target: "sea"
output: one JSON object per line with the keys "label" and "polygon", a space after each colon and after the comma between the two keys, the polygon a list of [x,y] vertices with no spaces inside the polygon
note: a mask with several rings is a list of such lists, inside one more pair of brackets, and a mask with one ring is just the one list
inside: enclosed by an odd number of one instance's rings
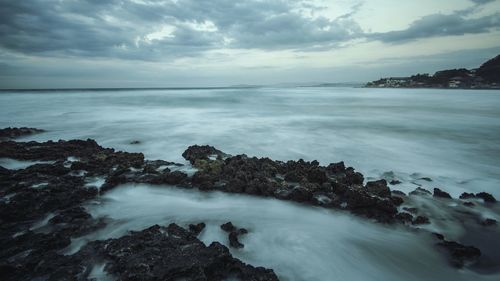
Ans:
{"label": "sea", "polygon": [[[397,180],[402,183],[391,187],[407,193],[418,187],[430,189],[437,187],[457,197],[463,192],[488,192],[500,199],[500,90],[384,89],[345,87],[230,87],[224,88],[160,89],[84,89],[76,90],[0,91],[0,127],[32,127],[44,129],[45,133],[23,137],[19,141],[35,141],[81,139],[95,139],[100,145],[130,152],[142,152],[148,160],[160,159],[187,164],[180,154],[191,144],[209,144],[231,155],[243,154],[280,160],[318,160],[322,165],[342,161],[364,175],[366,181],[378,179]],[[216,240],[228,245],[227,237],[217,226],[227,221],[250,230],[241,240],[245,247],[241,249],[230,249],[233,255],[250,264],[274,269],[281,280],[500,280],[500,272],[481,273],[467,269],[458,270],[449,266],[444,256],[437,251],[428,235],[400,227],[382,225],[342,212],[252,196],[161,187],[127,184],[103,195],[98,202],[91,202],[87,207],[92,215],[110,217],[115,221],[104,229],[74,241],[67,253],[76,252],[86,241],[116,237],[157,224],[206,222],[207,226],[199,238],[208,244]],[[96,265],[95,276],[99,281],[110,278]],[[0,159],[0,165],[23,165],[10,159]],[[487,216],[500,221],[500,212],[490,211]],[[459,238],[461,230],[459,223],[450,226]]]}

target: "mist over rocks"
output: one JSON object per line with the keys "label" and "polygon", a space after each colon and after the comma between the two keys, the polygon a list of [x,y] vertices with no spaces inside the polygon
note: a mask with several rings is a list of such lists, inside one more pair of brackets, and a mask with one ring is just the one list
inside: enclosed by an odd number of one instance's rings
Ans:
{"label": "mist over rocks", "polygon": [[[371,181],[364,184],[364,176],[342,162],[322,166],[316,161],[278,161],[241,155],[231,156],[211,146],[191,146],[183,154],[198,171],[191,177],[182,171],[183,165],[161,160],[145,160],[143,153],[129,153],[101,147],[93,140],[83,140],[36,142],[2,142],[0,146],[0,158],[52,161],[48,163],[32,165],[23,169],[15,170],[0,166],[0,179],[2,183],[0,207],[0,273],[6,281],[30,278],[48,278],[52,280],[65,280],[89,275],[89,269],[102,260],[106,261],[105,272],[125,280],[149,280],[174,273],[186,278],[207,278],[199,280],[217,280],[221,276],[229,277],[234,273],[243,280],[278,280],[272,271],[247,265],[232,257],[224,246],[217,243],[205,247],[196,237],[206,228],[203,223],[189,225],[189,230],[177,225],[166,227],[156,226],[116,239],[91,242],[77,252],[67,256],[63,255],[72,240],[100,229],[110,223],[104,218],[93,218],[82,205],[125,183],[145,183],[157,185],[175,185],[186,188],[197,188],[202,191],[214,190],[231,193],[239,193],[298,202],[302,204],[341,210],[381,223],[399,225],[425,232],[425,225],[433,225],[435,215],[416,203],[415,199],[430,200],[426,204],[449,204],[448,199],[430,196],[430,191],[420,188],[409,194],[390,190],[385,180]],[[460,267],[481,262],[481,250],[471,245],[465,245],[458,241],[453,241],[445,235],[436,241],[449,255],[451,264]],[[237,236],[247,233],[245,228],[240,229],[231,224],[227,226],[230,247],[243,248]],[[479,228],[479,214],[469,212],[468,216]],[[99,177],[105,182],[100,186],[89,185],[90,180]],[[186,267],[181,263],[184,259],[196,261],[196,267]],[[486,193],[478,193],[477,197],[489,202],[493,199]],[[496,224],[488,223],[487,229],[498,231]],[[130,267],[131,261],[143,261],[136,267]],[[134,245],[141,248],[131,252],[127,250]],[[461,218],[463,209],[452,213]],[[154,257],[149,265],[146,257]],[[164,269],[156,271],[157,265]]]}

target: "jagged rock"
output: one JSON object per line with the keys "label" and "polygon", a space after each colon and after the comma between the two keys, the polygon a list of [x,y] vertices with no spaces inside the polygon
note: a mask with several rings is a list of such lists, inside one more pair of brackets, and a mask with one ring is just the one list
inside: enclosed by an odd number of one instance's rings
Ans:
{"label": "jagged rock", "polygon": [[404,203],[404,199],[402,197],[398,196],[391,196],[390,198],[392,202],[395,206],[399,206],[403,204]]}
{"label": "jagged rock", "polygon": [[136,145],[134,144],[138,144],[142,143],[138,140],[133,140],[135,141],[132,141],[128,144]]}
{"label": "jagged rock", "polygon": [[211,146],[205,145],[199,146],[201,145],[195,145],[188,147],[188,149],[181,155],[192,164],[195,164],[196,160],[210,160],[210,157],[214,156],[217,159],[222,159],[227,156],[226,154],[219,150]]}
{"label": "jagged rock", "polygon": [[230,246],[234,248],[243,248],[244,246],[243,244],[239,242],[238,237],[238,236],[243,234],[247,234],[249,232],[244,228],[238,228],[234,226],[231,222],[226,222],[228,223],[223,224],[220,226],[222,230],[229,233],[228,236]]}
{"label": "jagged rock", "polygon": [[387,185],[387,181],[383,179],[380,180],[367,182],[366,187],[367,190],[371,193],[381,197],[386,197],[390,196],[391,193],[389,188]]}
{"label": "jagged rock", "polygon": [[484,192],[479,192],[481,193],[476,193],[476,195],[475,196],[484,200],[484,202],[491,203],[496,203],[497,201],[491,194]]}
{"label": "jagged rock", "polygon": [[396,215],[396,219],[404,223],[411,223],[413,220],[413,216],[410,214],[405,212],[401,212]]}
{"label": "jagged rock", "polygon": [[410,192],[409,195],[431,195],[433,194],[429,191],[420,187],[417,187],[415,190]]}
{"label": "jagged rock", "polygon": [[344,162],[340,162],[336,163],[332,163],[328,165],[326,169],[329,173],[333,174],[344,173],[346,172],[346,168]]}
{"label": "jagged rock", "polygon": [[489,203],[495,203],[498,201],[490,194],[485,192],[475,193],[477,194],[463,192],[460,196],[460,199],[468,199],[479,198],[484,200],[484,202]]}
{"label": "jagged rock", "polygon": [[392,185],[397,185],[403,183],[401,181],[397,180],[391,180],[390,183]]}
{"label": "jagged rock", "polygon": [[156,225],[139,232],[133,232],[129,235],[119,238],[93,242],[86,246],[83,252],[94,250],[103,259],[108,261],[105,270],[112,275],[122,280],[223,280],[229,278],[237,278],[241,280],[278,280],[276,276],[272,270],[248,265],[232,257],[228,249],[218,242],[214,242],[207,247],[190,232],[172,223],[166,229],[166,234],[162,233],[160,226]]}
{"label": "jagged rock", "polygon": [[462,199],[468,199],[475,198],[475,195],[472,193],[467,193],[465,192],[461,194],[459,198]]}
{"label": "jagged rock", "polygon": [[438,188],[434,188],[434,192],[433,196],[436,197],[451,199],[452,198],[449,193],[445,192]]}
{"label": "jagged rock", "polygon": [[236,227],[230,222],[226,222],[228,223],[225,223],[220,226],[222,230],[224,230],[226,232],[231,232],[236,230]]}
{"label": "jagged rock", "polygon": [[206,227],[205,223],[201,222],[202,223],[195,224],[191,224],[189,225],[189,229],[193,234],[198,235]]}
{"label": "jagged rock", "polygon": [[428,218],[424,216],[417,216],[412,223],[412,224],[417,225],[428,224],[430,223],[429,218]]}
{"label": "jagged rock", "polygon": [[[307,162],[303,160],[283,162],[264,158],[249,157],[245,155],[230,156],[212,147],[193,146],[185,157],[199,169],[192,178],[179,171],[172,171],[165,167],[176,164],[164,161],[144,161],[144,154],[120,152],[101,147],[93,140],[74,140],[42,143],[35,142],[21,143],[11,141],[3,142],[0,148],[0,156],[22,160],[40,160],[53,161],[53,164],[39,164],[17,171],[0,168],[1,196],[8,199],[0,201],[0,238],[5,237],[8,245],[0,244],[0,269],[20,272],[8,280],[24,280],[47,276],[52,280],[64,279],[71,280],[76,276],[84,276],[82,269],[89,266],[82,257],[89,258],[93,252],[102,254],[102,247],[90,248],[73,257],[61,256],[57,251],[66,246],[68,239],[62,239],[59,245],[55,240],[61,237],[77,237],[103,226],[105,221],[95,220],[80,207],[82,203],[120,184],[131,182],[158,184],[176,184],[187,187],[196,187],[202,190],[216,189],[221,191],[271,197],[330,208],[339,208],[361,216],[385,223],[397,222],[418,224],[429,223],[429,219],[421,216],[416,217],[404,212],[398,212],[396,206],[400,206],[407,197],[404,193],[396,191],[391,192],[385,181],[368,182],[363,188],[364,176],[350,167],[346,168],[343,162],[331,164],[325,168],[316,161]],[[48,235],[27,231],[28,227],[48,213],[55,214],[46,227],[55,232]],[[234,229],[228,233],[230,247],[243,247],[238,240],[239,235],[246,233],[246,229]],[[56,245],[51,251],[38,247],[39,251],[33,254],[27,253],[30,239],[41,242],[41,245]],[[85,185],[87,177],[106,177],[105,183],[99,190]],[[16,240],[22,247],[15,249],[10,245],[12,234],[25,233],[19,236],[25,240]],[[190,226],[189,239],[193,239],[203,229],[200,224]],[[177,237],[185,237],[184,229],[172,226],[167,232]],[[489,193],[479,193],[473,196],[489,202],[496,201]],[[18,264],[5,263],[5,257],[16,256],[16,262],[26,267],[21,271],[17,269]],[[418,188],[411,195],[430,195],[429,191]],[[141,276],[145,272],[130,269],[130,277]],[[37,269],[26,264],[36,265],[41,260],[48,262]],[[118,271],[108,271],[123,277]],[[44,188],[31,188],[42,184]],[[68,157],[77,158],[69,162]]]}
{"label": "jagged rock", "polygon": [[7,127],[9,128],[0,129],[0,140],[3,139],[11,139],[16,138],[21,136],[35,134],[45,132],[45,131],[40,129],[34,128],[22,127],[16,128],[18,127]]}

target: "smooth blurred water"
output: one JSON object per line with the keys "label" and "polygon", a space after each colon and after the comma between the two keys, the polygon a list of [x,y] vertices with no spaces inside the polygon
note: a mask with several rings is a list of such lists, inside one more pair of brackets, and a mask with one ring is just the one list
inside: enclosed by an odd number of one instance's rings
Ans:
{"label": "smooth blurred water", "polygon": [[242,249],[230,249],[233,255],[250,264],[274,269],[280,280],[309,280],[314,281],[333,280],[381,280],[385,281],[456,280],[498,280],[500,274],[480,275],[466,269],[458,270],[449,266],[446,260],[433,246],[433,241],[430,234],[423,232],[415,232],[393,226],[376,224],[353,216],[345,212],[304,206],[299,204],[250,196],[215,192],[199,192],[171,187],[150,186],[142,184],[129,184],[117,188],[107,193],[97,202],[86,206],[94,217],[106,217],[112,220],[104,229],[85,237],[74,240],[69,252],[74,252],[87,240],[115,238],[124,235],[130,230],[140,230],[155,224],[164,225],[174,222],[186,227],[191,223],[205,222],[207,226],[200,235],[200,239],[207,245],[214,241],[229,245],[227,234],[220,229],[220,225],[229,221],[237,226],[248,229],[248,234],[241,236],[239,240],[246,246]]}
{"label": "smooth blurred water", "polygon": [[[147,158],[184,162],[181,155],[188,146],[194,144],[211,144],[230,154],[242,153],[282,160],[303,158],[307,160],[317,159],[323,164],[344,160],[369,178],[397,178],[404,182],[395,188],[408,191],[421,184],[424,188],[440,187],[456,196],[463,191],[488,191],[500,198],[500,91],[333,88],[254,88],[246,89],[19,92],[0,92],[0,127],[25,126],[47,129],[46,133],[20,138],[26,140],[95,138],[101,145],[127,151],[144,152]],[[139,230],[154,224],[178,223],[182,225],[204,221],[208,225],[199,238],[205,242],[220,241],[227,244],[227,237],[219,228],[220,224],[230,220],[238,226],[249,228],[249,234],[241,238],[246,248],[232,251],[235,256],[252,264],[273,268],[282,280],[498,280],[498,275],[481,275],[465,270],[452,269],[433,247],[427,235],[403,229],[378,225],[342,212],[298,205],[293,203],[240,195],[141,185],[126,185],[113,190],[87,206],[94,217],[107,217],[111,220],[106,228],[73,241],[67,253],[75,252],[88,240],[118,237],[130,230]],[[463,234],[460,223],[451,225],[442,222],[427,227],[450,232],[458,237]],[[28,164],[8,159],[0,159],[0,164],[10,168],[22,168]],[[105,278],[99,263],[92,272],[99,279]],[[499,214],[491,209],[487,217],[498,218]],[[89,184],[102,183],[103,179],[93,179]],[[421,177],[431,177],[433,182],[425,181]],[[442,208],[425,211],[445,212]],[[129,144],[138,139],[140,144]],[[477,211],[486,212],[478,206]]]}
{"label": "smooth blurred water", "polygon": [[[405,182],[397,188],[407,191],[416,188],[414,181],[421,177],[431,177],[434,182],[422,184],[429,188],[440,186],[455,196],[464,191],[488,191],[500,198],[500,91],[464,90],[330,88],[273,88],[109,91],[0,92],[0,127],[15,126],[29,126],[46,129],[47,133],[24,138],[37,140],[85,138],[94,138],[102,145],[128,151],[144,152],[147,158],[183,161],[181,154],[191,144],[211,144],[228,153],[235,154],[245,153],[254,156],[265,156],[282,160],[295,159],[318,160],[323,164],[342,160],[353,166],[371,179],[383,176],[394,176]],[[132,140],[142,141],[140,145],[129,145]]]}

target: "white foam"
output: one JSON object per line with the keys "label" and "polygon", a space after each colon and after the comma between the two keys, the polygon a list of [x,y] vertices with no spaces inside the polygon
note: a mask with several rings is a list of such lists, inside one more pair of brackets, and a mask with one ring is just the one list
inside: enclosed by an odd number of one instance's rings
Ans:
{"label": "white foam", "polygon": [[47,187],[49,183],[45,182],[40,182],[42,183],[33,184],[31,187],[31,188],[38,189]]}
{"label": "white foam", "polygon": [[54,216],[55,218],[55,214],[51,213],[48,213],[44,218],[38,221],[32,225],[29,229],[29,230],[37,232],[35,231],[38,231],[43,232],[43,228],[48,225],[48,223]]}
{"label": "white foam", "polygon": [[105,182],[107,180],[103,177],[91,177],[85,179],[86,182],[84,186],[87,187],[95,187],[99,190]]}
{"label": "white foam", "polygon": [[106,273],[104,270],[106,264],[104,263],[98,263],[100,264],[95,264],[92,268],[87,278],[90,280],[101,281],[111,281],[118,280],[112,276],[111,275]]}
{"label": "white foam", "polygon": [[8,158],[0,158],[0,166],[4,166],[3,167],[11,170],[15,170],[24,169],[30,166],[37,164],[52,164],[56,162],[52,161],[37,161],[19,160]]}

